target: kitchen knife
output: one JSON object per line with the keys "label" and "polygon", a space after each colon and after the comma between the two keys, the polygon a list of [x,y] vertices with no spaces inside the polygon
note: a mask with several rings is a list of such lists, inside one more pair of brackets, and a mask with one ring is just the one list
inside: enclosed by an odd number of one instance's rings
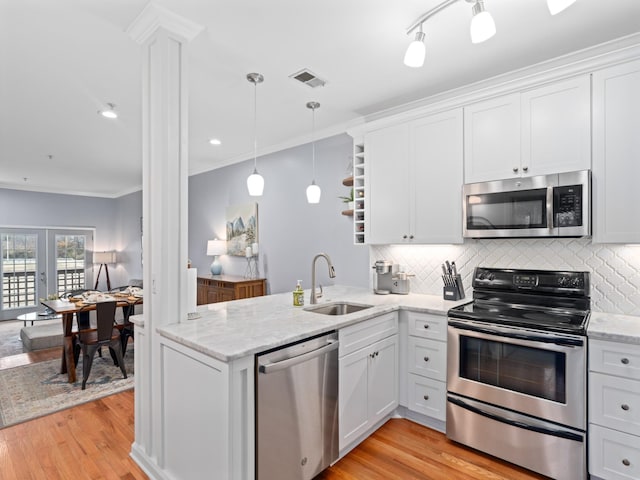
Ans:
{"label": "kitchen knife", "polygon": [[456,277],[458,273],[457,272],[457,268],[454,260],[453,262],[452,260],[451,265],[452,273],[454,277]]}
{"label": "kitchen knife", "polygon": [[452,273],[451,265],[448,260],[445,260],[445,264],[447,269],[447,272],[450,276]]}
{"label": "kitchen knife", "polygon": [[442,264],[442,270],[444,275],[446,276],[448,273],[446,268],[444,264]]}

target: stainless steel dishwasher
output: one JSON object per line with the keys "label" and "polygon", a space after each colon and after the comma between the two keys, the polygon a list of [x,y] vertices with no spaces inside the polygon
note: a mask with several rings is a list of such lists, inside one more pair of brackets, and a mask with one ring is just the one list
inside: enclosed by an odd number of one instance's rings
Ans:
{"label": "stainless steel dishwasher", "polygon": [[256,356],[256,475],[258,480],[310,480],[338,458],[338,337],[336,332],[331,332],[279,348]]}

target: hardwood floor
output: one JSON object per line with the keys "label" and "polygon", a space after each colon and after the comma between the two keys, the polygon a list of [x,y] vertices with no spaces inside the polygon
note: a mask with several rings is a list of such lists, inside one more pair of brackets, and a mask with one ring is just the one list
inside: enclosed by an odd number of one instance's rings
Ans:
{"label": "hardwood floor", "polygon": [[[149,479],[128,455],[134,438],[134,391],[130,390],[30,421],[0,430],[0,479],[5,480],[83,480],[88,479],[140,480]],[[440,433],[403,419],[392,419],[335,465],[317,476],[315,480],[539,480],[545,478],[449,441]],[[60,357],[60,348],[0,359],[0,369]]]}
{"label": "hardwood floor", "polygon": [[38,362],[61,358],[61,347],[55,347],[47,349],[40,350],[4,357],[0,357],[0,370],[6,369]]}
{"label": "hardwood floor", "polygon": [[450,441],[442,434],[404,419],[393,419],[388,422],[336,464],[317,476],[315,480],[537,480],[546,478],[454,443]]}

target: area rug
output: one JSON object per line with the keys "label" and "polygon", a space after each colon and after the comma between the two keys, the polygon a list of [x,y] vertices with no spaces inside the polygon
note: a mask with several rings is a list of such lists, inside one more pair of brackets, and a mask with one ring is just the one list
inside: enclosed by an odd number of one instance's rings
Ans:
{"label": "area rug", "polygon": [[69,384],[67,374],[59,374],[60,364],[59,359],[30,364],[0,371],[0,428],[19,423],[94,400],[109,395],[133,388],[134,384],[134,370],[133,366],[134,350],[130,344],[127,349],[125,360],[125,367],[128,378],[124,379],[120,370],[114,363],[105,347],[102,357],[95,357],[85,390],[81,390],[82,378],[82,357],[78,363],[76,370],[78,379],[75,384]]}

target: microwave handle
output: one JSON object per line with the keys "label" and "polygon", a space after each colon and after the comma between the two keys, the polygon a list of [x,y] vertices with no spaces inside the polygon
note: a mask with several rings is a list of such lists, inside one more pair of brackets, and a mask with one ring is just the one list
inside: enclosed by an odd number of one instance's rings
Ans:
{"label": "microwave handle", "polygon": [[551,186],[547,187],[546,198],[547,225],[548,229],[549,229],[549,233],[552,233],[554,228],[554,221],[553,223],[554,217],[553,207],[554,193],[554,188]]}

